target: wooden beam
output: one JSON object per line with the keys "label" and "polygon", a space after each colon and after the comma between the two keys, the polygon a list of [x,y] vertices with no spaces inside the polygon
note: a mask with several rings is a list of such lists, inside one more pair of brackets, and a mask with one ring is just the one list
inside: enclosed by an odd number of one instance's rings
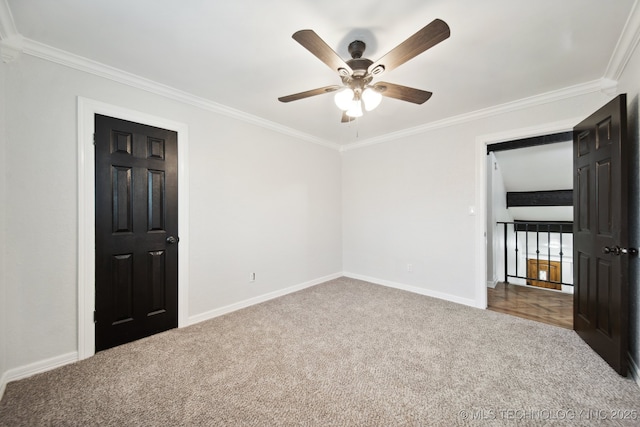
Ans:
{"label": "wooden beam", "polygon": [[495,152],[537,146],[569,141],[573,141],[573,136],[572,132],[562,132],[562,133],[526,138],[487,145],[487,154],[493,151]]}
{"label": "wooden beam", "polygon": [[550,206],[573,206],[573,189],[569,190],[538,191],[522,192],[507,192],[507,208],[512,207]]}

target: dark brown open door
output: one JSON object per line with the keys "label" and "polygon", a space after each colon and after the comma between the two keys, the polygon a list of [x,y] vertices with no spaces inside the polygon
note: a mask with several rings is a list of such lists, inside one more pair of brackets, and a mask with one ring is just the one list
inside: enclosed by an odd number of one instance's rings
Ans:
{"label": "dark brown open door", "polygon": [[589,345],[621,375],[627,375],[628,317],[628,255],[627,196],[627,181],[628,159],[627,150],[626,95],[620,95],[574,128],[574,320],[574,329]]}
{"label": "dark brown open door", "polygon": [[177,327],[178,306],[177,179],[177,136],[175,132],[99,115],[95,117],[96,197],[96,352],[105,349]]}

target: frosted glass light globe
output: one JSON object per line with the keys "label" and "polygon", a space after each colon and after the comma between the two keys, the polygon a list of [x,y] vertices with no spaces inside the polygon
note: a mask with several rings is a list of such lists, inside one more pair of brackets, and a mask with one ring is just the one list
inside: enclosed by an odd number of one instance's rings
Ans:
{"label": "frosted glass light globe", "polygon": [[344,111],[348,110],[351,106],[354,96],[354,91],[349,88],[344,89],[339,91],[335,94],[334,99],[336,106],[340,109]]}
{"label": "frosted glass light globe", "polygon": [[364,103],[366,111],[371,111],[377,107],[380,103],[382,99],[382,95],[375,90],[371,88],[366,88],[362,94],[362,100]]}
{"label": "frosted glass light globe", "polygon": [[361,117],[363,114],[361,103],[361,101],[357,100],[353,100],[350,107],[346,112],[346,114],[351,117]]}

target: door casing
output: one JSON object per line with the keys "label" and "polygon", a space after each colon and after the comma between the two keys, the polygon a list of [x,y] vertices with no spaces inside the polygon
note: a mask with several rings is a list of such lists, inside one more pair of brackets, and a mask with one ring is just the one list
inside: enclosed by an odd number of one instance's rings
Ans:
{"label": "door casing", "polygon": [[178,132],[178,226],[180,241],[180,249],[178,257],[178,327],[188,326],[189,244],[188,169],[188,126],[184,123],[81,97],[77,97],[78,177],[78,250],[77,254],[78,270],[78,359],[82,360],[95,354],[95,329],[93,315],[95,307],[95,173],[93,136],[95,128],[94,115],[100,114]]}
{"label": "door casing", "polygon": [[477,206],[476,225],[478,233],[476,240],[476,306],[483,309],[487,309],[487,209],[488,204],[487,195],[487,145],[508,141],[563,132],[572,132],[575,125],[580,122],[583,118],[573,118],[557,122],[548,123],[532,127],[516,129],[504,132],[477,136],[476,141],[476,200]]}

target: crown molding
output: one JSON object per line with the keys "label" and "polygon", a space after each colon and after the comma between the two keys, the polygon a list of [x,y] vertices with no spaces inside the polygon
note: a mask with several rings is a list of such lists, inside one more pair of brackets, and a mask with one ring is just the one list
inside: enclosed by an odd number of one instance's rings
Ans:
{"label": "crown molding", "polygon": [[341,152],[395,140],[428,132],[433,130],[461,124],[472,121],[512,112],[578,96],[596,92],[601,92],[612,97],[617,92],[617,82],[604,78],[581,84],[572,86],[558,90],[548,92],[538,95],[459,115],[432,122],[422,125],[387,134],[342,147]]}
{"label": "crown molding", "polygon": [[261,127],[302,140],[337,150],[339,150],[339,145],[273,122],[212,101],[192,94],[98,62],[25,38],[22,44],[22,52],[29,55],[101,77],[177,101]]}
{"label": "crown molding", "polygon": [[622,74],[630,58],[640,41],[640,0],[635,1],[629,16],[609,62],[605,75],[601,79],[495,106],[451,117],[354,143],[343,145],[326,140],[192,94],[98,62],[22,37],[18,32],[7,0],[0,0],[0,53],[3,62],[10,62],[15,60],[23,53],[88,73],[190,105],[302,140],[336,150],[341,152],[395,140],[467,122],[581,95],[600,91],[609,96],[614,96],[617,89],[617,81]]}
{"label": "crown molding", "polygon": [[21,36],[17,29],[7,0],[0,0],[0,55],[3,62],[7,63],[15,60],[23,53],[78,70],[92,74],[177,101],[242,121],[305,141],[327,147],[336,150],[340,150],[340,145],[250,114],[241,111],[136,75],[35,41]]}
{"label": "crown molding", "polygon": [[[615,95],[617,88],[617,82],[608,78],[604,78],[585,83],[495,106],[447,118],[347,145],[340,145],[244,112],[145,78],[53,47],[28,39],[14,36],[13,50],[85,72],[187,104],[296,138],[342,152],[424,133],[433,130],[493,116],[599,91],[611,96]],[[4,59],[4,40],[0,45]]]}
{"label": "crown molding", "polygon": [[85,72],[187,104],[296,138],[342,152],[408,137],[437,129],[456,125],[471,121],[493,116],[599,91],[611,96],[616,93],[617,82],[608,78],[604,78],[593,81],[499,105],[447,118],[347,145],[340,145],[241,111],[110,66],[28,39],[19,37],[0,42],[4,61],[5,50],[4,45],[8,46],[8,56],[13,52],[19,52]]}
{"label": "crown molding", "polygon": [[22,37],[18,32],[10,9],[6,0],[0,0],[0,56],[2,61],[6,63],[12,62],[18,58],[22,51],[22,47],[23,41]]}
{"label": "crown molding", "polygon": [[6,0],[0,0],[0,40],[4,40],[9,39],[13,37],[19,36],[10,8]]}
{"label": "crown molding", "polygon": [[622,31],[607,67],[604,77],[615,81],[619,80],[625,69],[633,53],[637,47],[640,41],[640,1],[636,0],[633,5],[628,18]]}

